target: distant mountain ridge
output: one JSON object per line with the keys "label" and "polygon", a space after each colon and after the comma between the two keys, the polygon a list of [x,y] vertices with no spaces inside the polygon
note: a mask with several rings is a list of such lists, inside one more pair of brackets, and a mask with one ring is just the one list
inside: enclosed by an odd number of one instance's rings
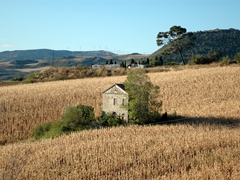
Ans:
{"label": "distant mountain ridge", "polygon": [[98,51],[75,51],[61,50],[41,49],[36,49],[34,50],[22,50],[8,51],[0,52],[0,62],[4,62],[18,60],[49,60],[55,58],[74,57],[79,57],[98,56],[108,56],[115,55],[114,53],[107,51],[100,50]]}
{"label": "distant mountain ridge", "polygon": [[[192,50],[184,51],[183,54],[185,60],[189,57],[199,54],[201,55],[205,55],[210,54],[216,52],[221,52],[223,57],[228,55],[232,59],[236,53],[240,52],[240,30],[239,30],[231,28],[229,29],[218,29],[193,32],[196,36],[196,40],[195,45],[190,49]],[[162,47],[152,54],[151,53],[150,58],[153,58],[157,56],[161,56],[161,54],[167,46],[167,45]],[[178,54],[173,54],[170,56],[164,56],[163,58],[165,59],[170,58],[175,61],[181,61]]]}

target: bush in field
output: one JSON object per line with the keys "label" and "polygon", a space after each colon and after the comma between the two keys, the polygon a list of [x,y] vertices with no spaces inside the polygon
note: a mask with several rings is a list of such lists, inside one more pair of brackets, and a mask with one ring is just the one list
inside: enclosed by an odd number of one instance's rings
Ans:
{"label": "bush in field", "polygon": [[34,73],[36,74],[30,74],[25,77],[22,82],[25,83],[33,83],[37,82],[39,73]]}
{"label": "bush in field", "polygon": [[126,75],[127,71],[127,69],[125,68],[117,68],[114,70],[112,70],[112,74],[113,76],[117,76]]}
{"label": "bush in field", "polygon": [[79,131],[77,130],[89,129],[92,121],[95,121],[94,108],[90,106],[79,105],[77,106],[68,106],[65,113],[63,114],[62,119],[62,125],[61,130],[64,132]]}
{"label": "bush in field", "polygon": [[121,125],[126,124],[126,122],[120,118],[118,117],[114,117],[114,116],[110,114],[105,114],[107,115],[102,116],[100,120],[99,120],[102,124],[104,126],[117,126]]}
{"label": "bush in field", "polygon": [[111,70],[106,69],[108,68],[103,67],[98,69],[97,69],[93,75],[91,76],[96,77],[102,77],[111,76]]}
{"label": "bush in field", "polygon": [[36,140],[37,138],[37,140],[41,138],[43,136],[44,136],[45,133],[49,131],[51,127],[51,123],[45,123],[47,124],[43,124],[39,126],[37,126],[34,130],[34,136]]}
{"label": "bush in field", "polygon": [[199,56],[195,56],[193,59],[194,63],[197,64],[209,64],[216,61],[216,59],[210,55],[206,56],[197,55]]}
{"label": "bush in field", "polygon": [[34,136],[36,140],[43,139],[50,138],[64,134],[67,134],[71,132],[87,129],[91,129],[91,122],[95,121],[94,108],[90,106],[79,105],[77,106],[68,106],[65,113],[63,115],[61,120],[56,121],[49,123],[43,124],[39,126],[37,126],[34,130]]}
{"label": "bush in field", "polygon": [[16,81],[23,81],[25,79],[20,75],[16,76],[11,80]]}
{"label": "bush in field", "polygon": [[190,58],[192,58],[190,64],[209,64],[214,62],[218,62],[220,59],[222,55],[222,53],[220,52],[216,52],[218,51],[215,52],[211,54],[206,55],[202,55],[198,54],[192,57]]}
{"label": "bush in field", "polygon": [[34,130],[34,137],[36,140],[52,138],[56,136],[62,135],[63,133],[61,129],[61,125],[62,125],[61,121],[56,121],[52,122],[46,123],[36,127]]}
{"label": "bush in field", "polygon": [[240,52],[239,52],[234,56],[234,60],[239,63],[240,63]]}
{"label": "bush in field", "polygon": [[226,65],[230,64],[231,60],[229,57],[230,56],[227,56],[223,57],[223,58],[221,62],[222,65]]}

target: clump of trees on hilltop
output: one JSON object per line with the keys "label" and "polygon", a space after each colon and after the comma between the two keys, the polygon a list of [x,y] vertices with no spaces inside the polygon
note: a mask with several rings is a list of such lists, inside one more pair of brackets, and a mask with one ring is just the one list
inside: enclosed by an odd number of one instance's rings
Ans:
{"label": "clump of trees on hilltop", "polygon": [[[162,56],[165,65],[170,64],[179,64],[180,60],[184,64],[208,64],[214,62],[221,62],[221,64],[228,64],[221,61],[227,58],[230,60],[230,64],[236,62],[238,62],[235,57],[240,50],[239,46],[240,44],[240,30],[234,29],[232,28],[223,30],[219,29],[194,32],[187,32],[186,28],[182,28],[181,26],[172,26],[169,31],[163,32],[159,32],[157,36],[157,45],[161,46],[161,48],[152,54],[150,57],[153,58],[157,56]],[[221,54],[220,58],[216,59],[216,52]]]}

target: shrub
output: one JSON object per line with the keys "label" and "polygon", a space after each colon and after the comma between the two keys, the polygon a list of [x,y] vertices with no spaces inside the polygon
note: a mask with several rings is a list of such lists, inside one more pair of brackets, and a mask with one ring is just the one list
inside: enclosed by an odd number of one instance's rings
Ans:
{"label": "shrub", "polygon": [[127,71],[126,68],[117,68],[114,70],[112,70],[112,74],[113,76],[117,76],[126,75]]}
{"label": "shrub", "polygon": [[81,71],[81,70],[85,70],[90,69],[92,68],[88,66],[78,66],[77,69]]}
{"label": "shrub", "polygon": [[222,65],[226,65],[230,64],[231,60],[229,57],[230,56],[227,56],[223,57],[223,58],[221,62]]}
{"label": "shrub", "polygon": [[23,80],[23,83],[32,83],[37,82],[38,77],[39,73],[34,73],[36,74],[30,74],[26,76]]}
{"label": "shrub", "polygon": [[102,116],[100,120],[99,121],[105,126],[117,126],[121,125],[126,124],[126,122],[120,118],[119,117],[115,117],[110,114],[105,114],[107,115]]}
{"label": "shrub", "polygon": [[104,67],[97,69],[94,74],[93,76],[96,77],[96,76],[99,77],[103,77],[110,76],[111,75],[111,71]]}
{"label": "shrub", "polygon": [[197,58],[195,58],[195,63],[198,64],[209,64],[215,61],[215,59],[210,56],[201,56]]}
{"label": "shrub", "polygon": [[50,138],[64,134],[67,134],[74,131],[77,131],[91,128],[91,121],[95,121],[94,108],[90,106],[79,105],[77,106],[68,106],[65,113],[63,115],[61,120],[56,121],[49,123],[43,124],[39,126],[37,126],[34,130],[34,136],[36,140]]}
{"label": "shrub", "polygon": [[94,108],[90,106],[79,105],[77,106],[68,106],[65,113],[64,113],[62,117],[62,121],[63,125],[62,124],[61,130],[64,132],[75,131],[79,130],[88,129],[90,128],[90,123],[95,120],[94,109]]}
{"label": "shrub", "polygon": [[51,128],[51,123],[45,123],[47,124],[43,124],[39,126],[37,126],[34,130],[34,136],[36,140],[38,140],[42,138],[46,132],[48,132]]}
{"label": "shrub", "polygon": [[14,76],[13,81],[23,81],[24,78],[20,75],[19,75],[15,77]]}
{"label": "shrub", "polygon": [[239,52],[234,56],[234,60],[239,63],[240,63],[240,52]]}
{"label": "shrub", "polygon": [[214,62],[218,62],[219,61],[221,56],[222,56],[220,52],[215,52],[212,54],[204,55],[200,55],[198,54],[192,57],[190,65],[191,64],[209,64]]}
{"label": "shrub", "polygon": [[57,120],[59,121],[55,121],[51,123],[51,125],[50,129],[47,130],[49,131],[45,131],[44,135],[40,138],[43,139],[54,138],[54,137],[62,135],[64,132],[61,130],[62,122],[61,120]]}

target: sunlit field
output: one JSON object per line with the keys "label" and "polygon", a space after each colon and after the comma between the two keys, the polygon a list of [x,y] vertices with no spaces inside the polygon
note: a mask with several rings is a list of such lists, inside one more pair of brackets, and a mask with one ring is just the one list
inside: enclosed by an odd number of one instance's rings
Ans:
{"label": "sunlit field", "polygon": [[240,128],[231,128],[218,125],[171,125],[137,126],[121,127],[106,129],[85,131],[40,142],[18,143],[11,145],[6,145],[0,148],[0,176],[9,177],[19,171],[18,179],[67,179],[154,179],[225,179],[237,180],[240,176]]}
{"label": "sunlit field", "polygon": [[[93,78],[63,81],[59,81],[33,84],[23,84],[23,85],[0,87],[0,135],[0,142],[13,141],[27,138],[33,136],[33,129],[39,124],[60,119],[67,105],[75,105],[80,104],[89,105],[94,107],[96,116],[100,116],[102,103],[101,99],[103,91],[115,83],[121,83],[125,81],[126,76],[115,77]],[[234,67],[221,67],[194,69],[189,69],[178,71],[174,71],[149,74],[152,82],[160,87],[160,91],[159,100],[163,100],[163,112],[167,111],[170,114],[175,114],[190,117],[207,117],[230,118],[240,118],[240,66]]]}
{"label": "sunlit field", "polygon": [[[114,84],[124,82],[126,76],[84,79],[9,86],[0,87],[0,142],[7,145],[0,146],[0,177],[9,177],[20,169],[19,179],[238,179],[240,175],[240,127],[234,123],[239,123],[240,117],[240,66],[228,66],[224,67],[218,67],[194,69],[188,69],[176,71],[153,73],[148,74],[152,82],[160,87],[159,100],[163,101],[162,111],[191,118],[182,123],[151,126],[134,126],[85,131],[40,142],[32,142],[33,130],[39,124],[60,119],[67,105],[75,105],[79,104],[90,105],[94,107],[96,116],[101,115],[101,100],[103,91]],[[9,143],[18,141],[18,143]]]}

